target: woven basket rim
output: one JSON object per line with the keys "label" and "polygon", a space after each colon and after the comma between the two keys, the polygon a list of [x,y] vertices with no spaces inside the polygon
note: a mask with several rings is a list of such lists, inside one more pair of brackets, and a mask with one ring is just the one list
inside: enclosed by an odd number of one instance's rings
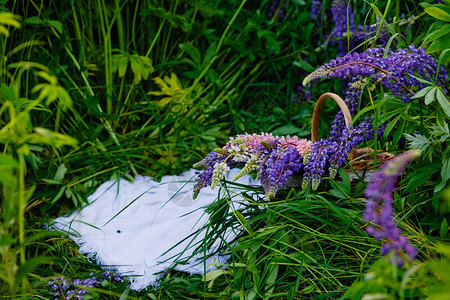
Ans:
{"label": "woven basket rim", "polygon": [[320,113],[324,103],[326,99],[330,98],[336,102],[340,108],[343,113],[346,126],[348,130],[352,122],[352,117],[347,105],[341,97],[334,93],[327,92],[321,95],[317,101],[313,112],[311,124],[311,141],[314,142],[319,140],[318,136],[318,132]]}
{"label": "woven basket rim", "polygon": [[[347,105],[341,97],[334,93],[328,92],[321,95],[317,101],[313,112],[311,124],[311,141],[315,142],[319,140],[318,133],[319,121],[320,113],[326,99],[330,98],[336,102],[340,108],[343,113],[345,124],[348,130],[352,122],[352,117]],[[376,152],[371,148],[363,148],[359,149],[353,148],[351,152],[348,155],[348,159],[349,159],[353,169],[357,170],[361,170],[370,167],[368,166],[378,168],[379,164],[373,165],[374,152]],[[395,156],[388,152],[382,152],[382,150],[377,150],[376,156],[376,160],[382,162],[386,161]],[[371,157],[371,159],[367,159],[364,157]]]}

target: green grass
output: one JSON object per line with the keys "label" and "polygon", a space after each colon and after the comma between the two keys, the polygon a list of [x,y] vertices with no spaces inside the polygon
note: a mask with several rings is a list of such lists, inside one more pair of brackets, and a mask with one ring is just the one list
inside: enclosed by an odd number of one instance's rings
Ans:
{"label": "green grass", "polygon": [[[121,177],[131,180],[137,173],[158,179],[165,175],[182,173],[214,149],[222,146],[229,136],[246,132],[265,132],[309,138],[313,106],[319,95],[329,91],[340,92],[344,89],[339,81],[325,80],[313,84],[311,97],[295,104],[292,100],[304,77],[318,66],[337,56],[338,48],[325,42],[333,28],[330,12],[331,1],[324,1],[320,17],[315,21],[310,19],[310,1],[286,1],[278,8],[286,10],[286,18],[267,17],[272,1],[161,1],[139,0],[53,1],[15,0],[0,4],[1,9],[15,14],[0,13],[0,187],[0,223],[1,243],[0,294],[5,298],[52,299],[52,293],[46,283],[57,275],[72,279],[102,274],[101,268],[80,255],[73,241],[56,233],[45,231],[45,224],[57,217],[83,206],[87,198],[103,181]],[[231,299],[323,299],[345,297],[358,299],[368,292],[404,299],[421,298],[446,289],[450,279],[441,274],[448,263],[448,248],[435,246],[448,241],[448,189],[435,190],[449,168],[444,159],[448,153],[448,137],[432,126],[448,124],[448,118],[432,106],[414,103],[406,105],[379,89],[362,95],[364,105],[374,101],[386,101],[376,110],[367,109],[365,116],[376,116],[376,121],[404,122],[407,134],[422,131],[431,142],[426,154],[403,178],[397,191],[395,204],[400,227],[420,250],[417,263],[410,269],[397,269],[379,256],[379,244],[365,233],[362,218],[364,201],[354,189],[345,194],[328,178],[319,192],[292,190],[283,191],[269,203],[263,200],[261,190],[243,186],[243,195],[259,194],[258,201],[249,200],[235,212],[232,207],[233,197],[221,197],[208,208],[210,219],[204,242],[196,246],[199,253],[222,235],[225,228],[233,228],[240,233],[233,243],[221,245],[232,256],[231,263],[205,277],[172,271],[162,277],[158,286],[142,292],[130,291],[125,284],[107,284],[88,293],[95,299]],[[414,1],[388,1],[353,2],[357,23],[373,24],[377,21],[376,8],[381,12],[380,18],[417,15],[415,22],[395,23],[392,29],[402,37],[400,45],[420,44],[434,20]],[[338,107],[331,105],[322,110],[320,136],[326,136]],[[395,143],[382,140],[371,146],[396,153],[404,150]],[[388,112],[401,107],[403,112],[401,120]]]}

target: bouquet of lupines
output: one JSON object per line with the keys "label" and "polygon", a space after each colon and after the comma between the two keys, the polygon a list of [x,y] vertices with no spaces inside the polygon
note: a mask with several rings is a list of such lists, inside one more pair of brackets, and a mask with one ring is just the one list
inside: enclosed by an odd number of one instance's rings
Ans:
{"label": "bouquet of lupines", "polygon": [[274,196],[281,186],[287,183],[288,179],[295,173],[300,173],[304,165],[309,160],[312,142],[305,139],[299,139],[295,136],[279,137],[268,133],[254,134],[246,134],[231,137],[229,142],[222,149],[217,149],[213,152],[209,154],[202,160],[194,165],[195,168],[202,167],[206,167],[204,171],[200,174],[196,185],[194,189],[194,198],[196,198],[200,190],[208,185],[214,188],[225,176],[231,167],[241,167],[242,169],[234,179],[234,181],[246,174],[257,172],[258,177],[268,199]]}
{"label": "bouquet of lupines", "polygon": [[243,168],[234,179],[235,180],[246,174],[256,172],[268,200],[275,195],[280,188],[288,182],[293,174],[303,176],[302,188],[307,188],[311,183],[313,190],[317,189],[322,177],[327,169],[331,178],[335,178],[337,168],[345,164],[347,160],[347,155],[364,141],[373,139],[374,130],[370,128],[370,124],[368,120],[357,126],[344,130],[339,139],[322,139],[314,143],[305,139],[300,139],[296,136],[278,137],[268,133],[239,135],[233,138],[221,149],[217,149],[209,154],[202,160],[194,165],[195,168],[206,167],[204,171],[200,173],[194,189],[194,198],[196,198],[200,190],[208,185],[214,189],[232,167],[238,167]]}

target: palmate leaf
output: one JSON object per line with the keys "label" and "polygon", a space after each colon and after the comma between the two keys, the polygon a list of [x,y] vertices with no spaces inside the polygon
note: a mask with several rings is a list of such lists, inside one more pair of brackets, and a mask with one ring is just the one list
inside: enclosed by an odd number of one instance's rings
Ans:
{"label": "palmate leaf", "polygon": [[444,126],[436,125],[431,126],[430,128],[432,129],[431,133],[434,137],[439,138],[439,139],[441,143],[448,139],[450,139],[450,131],[448,123],[445,123]]}
{"label": "palmate leaf", "polygon": [[157,103],[158,106],[163,107],[170,103],[178,103],[181,98],[185,95],[186,91],[182,86],[180,81],[175,73],[171,73],[171,77],[165,76],[163,80],[159,77],[153,78],[154,81],[162,91],[151,91],[147,93],[148,95],[161,96],[166,96]]}
{"label": "palmate leaf", "polygon": [[410,145],[410,149],[420,150],[424,154],[427,149],[432,143],[433,142],[427,139],[427,138],[420,134],[415,133],[414,135],[410,135],[405,133],[404,135],[406,139],[409,143]]}
{"label": "palmate leaf", "polygon": [[149,76],[154,70],[151,59],[145,56],[141,56],[137,54],[130,55],[129,53],[121,52],[117,54],[112,55],[112,67],[111,72],[114,73],[118,71],[119,77],[124,77],[129,64],[134,75],[133,84],[138,84],[142,79],[147,80]]}
{"label": "palmate leaf", "polygon": [[65,145],[76,147],[78,143],[78,141],[70,136],[49,130],[45,128],[35,127],[34,129],[35,133],[30,134],[25,138],[25,142],[32,144],[45,144],[54,146],[58,148]]}
{"label": "palmate leaf", "polygon": [[69,94],[65,88],[58,84],[58,80],[55,76],[43,71],[40,71],[35,74],[47,81],[47,83],[42,83],[38,84],[33,87],[32,92],[36,93],[39,92],[39,97],[35,100],[46,100],[46,105],[49,105],[58,99],[59,101],[58,105],[65,111],[72,106],[73,102]]}
{"label": "palmate leaf", "polygon": [[428,105],[433,101],[434,101],[436,92],[437,91],[437,87],[434,87],[426,94],[425,99],[425,104]]}

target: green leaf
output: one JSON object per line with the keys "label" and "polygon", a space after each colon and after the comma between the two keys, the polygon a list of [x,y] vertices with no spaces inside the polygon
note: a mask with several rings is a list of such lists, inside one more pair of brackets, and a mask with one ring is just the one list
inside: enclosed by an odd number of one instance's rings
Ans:
{"label": "green leaf", "polygon": [[449,64],[450,62],[450,48],[447,48],[440,54],[439,59],[440,64],[445,66]]}
{"label": "green leaf", "polygon": [[343,168],[339,168],[338,171],[339,174],[342,180],[343,184],[345,188],[345,190],[344,190],[346,194],[350,194],[351,190],[351,182],[348,174]]}
{"label": "green leaf", "polygon": [[296,61],[292,64],[308,72],[313,72],[315,69],[312,65],[307,62],[303,60],[299,60],[301,61]]}
{"label": "green leaf", "polygon": [[444,4],[440,3],[441,4],[437,4],[433,5],[433,6],[438,8],[444,11],[448,14],[450,15],[450,7]]}
{"label": "green leaf", "polygon": [[404,135],[405,137],[409,142],[409,148],[415,150],[419,150],[424,153],[426,149],[430,146],[432,142],[430,141],[425,137],[419,134],[415,133],[414,135],[410,135],[405,133]]}
{"label": "green leaf", "polygon": [[443,50],[444,49],[448,47],[449,44],[450,46],[450,33],[448,34],[443,36],[438,39],[434,40],[432,44],[427,48],[426,53],[432,53]]}
{"label": "green leaf", "polygon": [[53,179],[54,181],[62,183],[64,176],[68,169],[66,167],[64,163],[59,166],[57,171]]}
{"label": "green leaf", "polygon": [[401,116],[402,115],[399,115],[392,120],[389,123],[386,127],[383,134],[383,138],[387,140],[387,137],[388,139],[390,133],[394,127],[395,127],[397,122],[400,120]]}
{"label": "green leaf", "polygon": [[420,82],[428,85],[433,85],[433,83],[422,78],[415,76],[411,74],[408,75],[416,79]]}
{"label": "green leaf", "polygon": [[448,223],[446,218],[444,218],[441,224],[440,231],[440,236],[442,239],[446,238],[448,231]]}
{"label": "green leaf", "polygon": [[426,94],[425,99],[425,104],[428,105],[435,99],[435,94],[437,90],[437,87],[434,87]]}
{"label": "green leaf", "polygon": [[130,286],[127,286],[127,287],[123,292],[120,297],[119,300],[124,300],[128,299],[128,295],[130,290]]}
{"label": "green leaf", "polygon": [[53,204],[57,202],[61,197],[64,193],[66,188],[63,185],[59,191],[56,196],[52,199],[51,204]]}
{"label": "green leaf", "polygon": [[450,158],[446,158],[443,164],[441,171],[441,175],[442,179],[440,183],[436,186],[434,190],[435,192],[439,192],[441,190],[445,187],[447,182],[450,178]]}
{"label": "green leaf", "polygon": [[23,279],[27,277],[29,273],[33,272],[37,267],[38,266],[42,264],[47,264],[51,262],[53,258],[47,257],[36,257],[28,260],[22,265],[19,268],[16,273],[14,278],[16,286],[17,285],[19,285]]}
{"label": "green leaf", "polygon": [[21,18],[21,17],[10,12],[1,12],[0,15],[0,24],[2,24],[15,27],[18,28],[22,27],[21,26],[19,22],[19,21]]}
{"label": "green leaf", "polygon": [[187,53],[191,58],[192,59],[196,66],[196,68],[201,69],[202,65],[201,64],[201,55],[199,50],[190,42],[185,42],[187,43],[183,43],[179,44],[179,48],[183,51]]}
{"label": "green leaf", "polygon": [[346,192],[347,188],[345,184],[334,181],[330,181],[330,185],[334,188],[328,191],[329,194],[332,195],[337,198],[342,199],[347,199],[349,198],[349,194],[350,193]]}
{"label": "green leaf", "polygon": [[450,118],[450,103],[445,94],[442,90],[443,89],[439,88],[436,93],[436,97],[444,112],[447,116],[448,117]]}
{"label": "green leaf", "polygon": [[117,62],[117,66],[119,74],[119,77],[123,77],[125,75],[127,68],[128,64],[128,60],[129,60],[128,56],[124,55],[120,57],[119,57]]}
{"label": "green leaf", "polygon": [[273,136],[278,135],[290,135],[305,136],[309,134],[310,134],[310,132],[304,129],[297,127],[296,126],[292,124],[288,124],[278,128],[272,131]]}
{"label": "green leaf", "polygon": [[395,132],[393,139],[393,143],[394,145],[398,144],[399,141],[403,134],[405,128],[406,122],[404,118],[401,118]]}
{"label": "green leaf", "polygon": [[431,168],[430,166],[426,166],[416,170],[407,177],[405,181],[407,182],[406,189],[405,187],[405,192],[408,193],[423,185],[426,182],[436,173],[437,173],[439,169],[435,168]]}
{"label": "green leaf", "polygon": [[389,40],[385,47],[384,53],[383,54],[383,58],[386,58],[389,51],[391,45],[396,36],[400,34],[399,33],[395,33],[397,34],[392,35]]}
{"label": "green leaf", "polygon": [[450,24],[448,24],[444,23],[443,25],[434,31],[426,35],[426,37],[423,42],[423,44],[427,44],[432,41],[441,37],[449,33],[450,29]]}
{"label": "green leaf", "polygon": [[214,270],[207,273],[206,274],[203,278],[202,281],[206,281],[207,282],[212,281],[225,274],[228,274],[229,272],[225,270],[221,269],[216,269],[218,270]]}
{"label": "green leaf", "polygon": [[436,137],[439,138],[440,142],[442,143],[449,138],[450,138],[450,131],[448,123],[445,123],[444,126],[436,125],[430,126],[431,130],[432,128],[431,134]]}
{"label": "green leaf", "polygon": [[58,21],[52,20],[48,20],[47,23],[51,26],[55,28],[59,33],[62,33],[63,31],[62,27],[62,23],[61,23]]}
{"label": "green leaf", "polygon": [[134,84],[138,84],[141,80],[141,69],[139,64],[136,59],[134,59],[130,57],[130,63],[132,71],[134,74],[134,78],[133,82]]}
{"label": "green leaf", "polygon": [[437,19],[442,20],[448,22],[450,22],[450,14],[443,10],[435,6],[433,6],[425,8],[425,12]]}
{"label": "green leaf", "polygon": [[378,107],[384,104],[386,102],[384,101],[379,101],[374,104],[375,105],[368,106],[359,111],[353,119],[353,123],[354,123],[364,114],[369,111],[374,110]]}
{"label": "green leaf", "polygon": [[44,21],[40,19],[36,16],[32,16],[34,17],[27,18],[23,20],[24,23],[29,24],[40,24],[44,23]]}
{"label": "green leaf", "polygon": [[35,127],[34,129],[36,133],[36,135],[29,135],[30,137],[29,142],[43,143],[57,147],[62,147],[60,146],[68,145],[74,147],[78,144],[77,140],[67,135],[63,135],[63,134],[57,132],[51,131],[45,128]]}
{"label": "green leaf", "polygon": [[265,292],[266,290],[265,296],[267,297],[271,296],[273,292],[275,287],[275,283],[278,276],[279,268],[279,264],[275,263],[273,264],[271,264],[272,269],[265,283]]}
{"label": "green leaf", "polygon": [[423,97],[434,87],[430,86],[428,87],[426,87],[417,92],[414,96],[411,97],[411,99],[414,99]]}

